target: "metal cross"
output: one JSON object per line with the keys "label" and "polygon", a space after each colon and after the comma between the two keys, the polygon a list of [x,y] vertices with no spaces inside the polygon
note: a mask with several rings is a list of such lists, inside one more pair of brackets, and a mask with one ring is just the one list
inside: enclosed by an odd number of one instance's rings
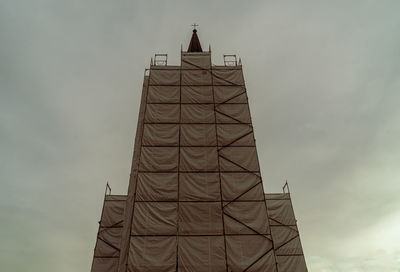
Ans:
{"label": "metal cross", "polygon": [[192,25],[195,30],[198,25],[199,27],[199,25],[195,23],[191,25],[191,27]]}

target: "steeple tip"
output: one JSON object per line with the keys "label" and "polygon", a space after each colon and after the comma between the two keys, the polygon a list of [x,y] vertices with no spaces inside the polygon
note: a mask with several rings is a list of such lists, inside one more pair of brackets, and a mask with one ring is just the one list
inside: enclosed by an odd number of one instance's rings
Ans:
{"label": "steeple tip", "polygon": [[202,49],[199,39],[197,35],[197,31],[196,26],[199,26],[195,24],[191,25],[194,27],[193,32],[189,46],[187,52],[203,52]]}

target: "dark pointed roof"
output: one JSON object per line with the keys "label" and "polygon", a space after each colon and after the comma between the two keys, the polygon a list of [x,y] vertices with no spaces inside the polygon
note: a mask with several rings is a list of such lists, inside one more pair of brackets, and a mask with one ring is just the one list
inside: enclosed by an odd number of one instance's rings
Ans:
{"label": "dark pointed roof", "polygon": [[193,33],[191,39],[187,52],[203,52],[202,49],[199,39],[197,35],[197,30],[195,29],[193,29]]}

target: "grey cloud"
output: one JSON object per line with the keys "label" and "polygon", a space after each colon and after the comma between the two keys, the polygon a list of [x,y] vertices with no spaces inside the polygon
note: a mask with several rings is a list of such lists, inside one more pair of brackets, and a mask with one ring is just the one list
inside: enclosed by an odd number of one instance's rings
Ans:
{"label": "grey cloud", "polygon": [[199,35],[204,47],[211,43],[214,63],[221,63],[223,53],[236,53],[242,57],[266,191],[279,191],[285,179],[289,181],[306,257],[310,271],[398,271],[400,248],[390,240],[384,245],[385,233],[394,228],[400,204],[397,196],[400,189],[398,163],[400,159],[400,119],[399,100],[400,40],[396,34],[400,24],[397,14],[400,7],[397,1],[258,1],[122,1],[3,1],[0,5],[0,149],[0,223],[0,262],[7,271],[71,271],[89,271],[105,181],[110,181],[116,193],[126,193],[143,73],[153,53],[168,53],[171,64],[179,62],[180,45],[187,46],[192,22],[200,23]]}

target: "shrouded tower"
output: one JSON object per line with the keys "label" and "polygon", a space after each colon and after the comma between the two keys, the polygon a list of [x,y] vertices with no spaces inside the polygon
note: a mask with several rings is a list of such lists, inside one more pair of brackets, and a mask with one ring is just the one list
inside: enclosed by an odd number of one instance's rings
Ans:
{"label": "shrouded tower", "polygon": [[203,52],[197,33],[194,29],[187,52],[181,52],[181,66],[167,65],[166,55],[157,55],[144,79],[129,187],[127,196],[106,194],[92,265],[92,272],[193,271],[205,272],[244,271],[307,271],[289,193],[265,194],[261,177],[241,63],[236,61],[236,56],[224,55],[224,65],[216,66],[211,64],[211,52]]}

